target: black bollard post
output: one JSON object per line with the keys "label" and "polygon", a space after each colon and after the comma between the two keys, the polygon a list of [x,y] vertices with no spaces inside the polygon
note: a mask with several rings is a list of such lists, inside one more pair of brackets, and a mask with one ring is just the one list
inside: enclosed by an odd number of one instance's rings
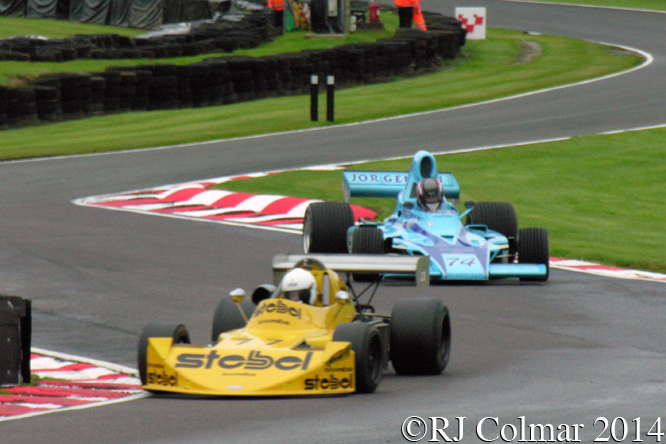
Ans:
{"label": "black bollard post", "polygon": [[310,89],[311,99],[311,121],[314,122],[318,121],[318,75],[311,75]]}
{"label": "black bollard post", "polygon": [[327,78],[327,121],[332,122],[334,121],[334,97],[335,81],[334,76],[330,75]]}

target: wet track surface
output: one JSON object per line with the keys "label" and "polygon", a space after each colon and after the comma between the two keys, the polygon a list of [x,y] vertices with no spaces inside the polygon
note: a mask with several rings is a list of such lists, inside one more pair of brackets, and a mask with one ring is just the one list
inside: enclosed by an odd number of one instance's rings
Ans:
{"label": "wet track surface", "polygon": [[[3,210],[0,220],[0,292],[33,299],[34,346],[135,367],[136,345],[141,328],[150,321],[185,322],[195,343],[208,340],[213,312],[220,298],[238,286],[250,289],[271,279],[270,265],[273,254],[300,251],[300,238],[294,235],[74,206],[70,201],[82,197],[248,172],[413,154],[418,149],[442,151],[586,134],[666,123],[666,15],[662,14],[478,0],[473,6],[487,6],[491,26],[558,34],[631,46],[654,55],[652,65],[624,76],[505,101],[361,125],[138,152],[0,164]],[[443,298],[453,313],[453,348],[449,368],[439,377],[404,378],[388,374],[375,394],[309,399],[206,400],[147,398],[132,402],[0,423],[4,442],[96,443],[347,442],[404,442],[399,427],[408,416],[465,417],[462,442],[480,442],[475,426],[486,416],[497,417],[500,424],[518,424],[519,415],[536,424],[582,424],[580,442],[591,442],[603,429],[597,417],[642,419],[643,433],[664,411],[666,392],[666,304],[664,284],[614,279],[556,270],[546,285],[509,282],[477,285],[438,285],[423,293]],[[395,300],[415,293],[412,287],[388,286],[377,295],[377,310],[388,314]],[[454,1],[423,1],[423,9],[453,15]],[[488,439],[498,436],[500,426],[482,429]]]}

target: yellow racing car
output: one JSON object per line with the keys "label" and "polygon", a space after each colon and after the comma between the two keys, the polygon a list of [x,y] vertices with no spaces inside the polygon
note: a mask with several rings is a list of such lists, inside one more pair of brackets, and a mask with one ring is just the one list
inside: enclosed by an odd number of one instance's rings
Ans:
{"label": "yellow racing car", "polygon": [[[241,288],[232,291],[229,298],[223,299],[215,311],[212,329],[212,344],[191,346],[188,332],[183,325],[149,324],[141,333],[138,350],[138,367],[143,388],[152,392],[223,396],[280,396],[341,394],[355,392],[370,393],[375,391],[390,361],[396,373],[407,375],[436,375],[444,371],[449,359],[451,329],[449,312],[443,302],[437,298],[410,297],[397,301],[390,316],[375,314],[371,303],[383,273],[413,273],[418,287],[429,284],[429,257],[330,254],[326,255],[277,255],[273,261],[274,283],[263,285],[254,290],[250,302]],[[374,277],[361,293],[356,294],[350,284],[350,274]],[[347,277],[344,281],[339,273],[345,272]]]}

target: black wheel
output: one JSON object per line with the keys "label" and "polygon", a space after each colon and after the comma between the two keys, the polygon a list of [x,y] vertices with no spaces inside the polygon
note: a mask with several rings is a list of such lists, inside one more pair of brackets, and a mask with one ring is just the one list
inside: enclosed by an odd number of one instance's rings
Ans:
{"label": "black wheel", "polygon": [[470,213],[466,216],[466,225],[476,224],[485,225],[491,230],[499,232],[509,239],[510,248],[508,262],[513,262],[516,252],[513,247],[518,236],[518,225],[516,213],[512,205],[508,203],[492,202],[478,202]]}
{"label": "black wheel", "polygon": [[[383,232],[378,228],[374,226],[360,226],[354,230],[352,235],[351,254],[384,254],[384,241]],[[353,279],[357,282],[375,282],[380,279],[380,275],[376,273],[353,273]]]}
{"label": "black wheel", "polygon": [[512,238],[516,239],[518,234],[518,225],[516,213],[512,205],[508,203],[492,202],[480,202],[475,205],[473,210],[466,216],[466,225],[475,224],[480,224],[485,225],[490,229],[501,233],[508,238]]}
{"label": "black wheel", "polygon": [[356,392],[361,393],[371,393],[375,391],[380,382],[383,375],[384,355],[384,350],[378,330],[373,325],[362,322],[352,322],[340,324],[336,328],[333,337],[333,341],[349,342],[355,354],[355,362]]}
{"label": "black wheel", "polygon": [[443,372],[448,363],[450,353],[451,337],[451,327],[448,309],[441,300],[433,298],[420,297],[399,300],[395,305],[392,312],[390,323],[390,357],[394,368],[397,373],[403,375],[435,375]]}
{"label": "black wheel", "polygon": [[522,281],[547,281],[549,274],[549,246],[548,231],[543,228],[524,228],[519,230],[518,243],[518,259],[519,263],[528,264],[545,264],[547,272],[545,277],[523,277],[519,279]]}
{"label": "black wheel", "polygon": [[[215,343],[220,334],[228,331],[244,327],[246,324],[235,302],[229,298],[225,298],[220,302],[215,311],[212,326],[212,341]],[[251,300],[245,299],[240,305],[248,319],[253,313],[256,306]]]}
{"label": "black wheel", "polygon": [[303,247],[305,253],[348,253],[346,236],[348,228],[354,224],[354,217],[353,212],[349,204],[337,202],[317,202],[309,205],[306,210],[303,225]]}
{"label": "black wheel", "polygon": [[147,381],[147,376],[146,372],[147,366],[147,350],[149,338],[168,337],[173,339],[173,344],[190,344],[189,334],[185,326],[181,324],[176,325],[172,324],[153,323],[146,326],[141,333],[138,346],[138,367],[141,383],[145,385]]}

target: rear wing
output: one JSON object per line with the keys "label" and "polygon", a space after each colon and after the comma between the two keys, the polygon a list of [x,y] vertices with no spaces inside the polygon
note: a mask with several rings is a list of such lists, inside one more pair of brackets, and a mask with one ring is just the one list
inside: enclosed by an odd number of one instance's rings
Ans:
{"label": "rear wing", "polygon": [[[343,193],[346,203],[349,203],[351,197],[397,197],[399,193],[403,191],[409,182],[410,173],[406,172],[384,171],[356,171],[346,170],[342,172],[343,176]],[[442,184],[447,199],[459,199],[460,191],[459,186],[452,173],[438,173],[437,177]],[[407,198],[411,197],[411,189],[409,195],[403,197]]]}
{"label": "rear wing", "polygon": [[275,286],[279,283],[286,272],[293,268],[296,263],[304,259],[312,259],[320,261],[328,268],[338,272],[358,272],[414,274],[417,288],[430,286],[430,260],[429,256],[409,256],[405,255],[393,256],[386,255],[316,254],[279,254],[273,257],[273,273]]}

